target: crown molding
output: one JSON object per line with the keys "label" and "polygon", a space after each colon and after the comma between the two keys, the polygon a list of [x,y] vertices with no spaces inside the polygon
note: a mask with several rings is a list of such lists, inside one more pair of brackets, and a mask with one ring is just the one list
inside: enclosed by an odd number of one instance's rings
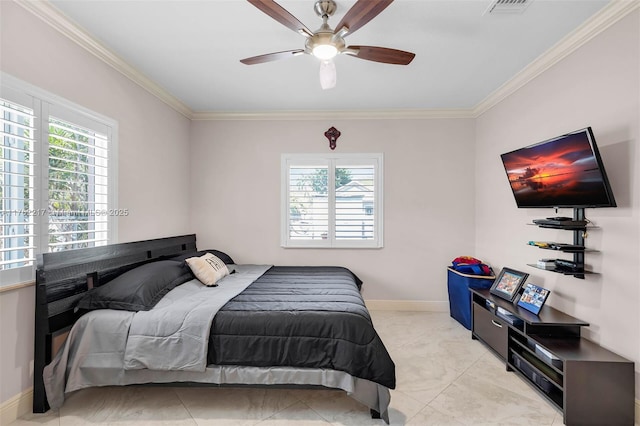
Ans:
{"label": "crown molding", "polygon": [[470,109],[399,109],[395,110],[361,110],[357,111],[349,110],[328,110],[282,111],[256,112],[194,112],[191,117],[192,120],[338,120],[342,119],[355,120],[380,119],[413,119],[474,118],[474,112]]}
{"label": "crown molding", "polygon": [[160,86],[144,75],[94,38],[78,25],[47,1],[39,0],[15,0],[13,1],[71,40],[84,49],[134,82],[172,108],[189,119],[193,111],[183,103]]}
{"label": "crown molding", "polygon": [[489,95],[472,109],[474,117],[478,117],[514,93],[535,78],[569,55],[633,11],[640,8],[640,0],[612,0],[610,3],[557,43],[537,58],[512,78]]}

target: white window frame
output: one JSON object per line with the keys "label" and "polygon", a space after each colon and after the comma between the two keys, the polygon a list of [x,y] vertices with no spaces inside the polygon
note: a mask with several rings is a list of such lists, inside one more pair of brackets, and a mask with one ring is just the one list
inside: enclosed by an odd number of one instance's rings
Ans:
{"label": "white window frame", "polygon": [[[281,155],[281,247],[286,248],[368,248],[383,248],[383,196],[384,192],[383,187],[383,153],[355,153],[343,154],[339,153],[319,154],[296,154],[289,153]],[[336,239],[335,234],[336,211],[335,200],[335,169],[343,164],[354,165],[369,165],[374,167],[374,204],[373,208],[374,224],[374,238],[365,240],[349,240]],[[289,235],[290,223],[290,209],[289,198],[290,194],[289,171],[291,166],[303,166],[305,165],[319,165],[328,166],[328,198],[329,218],[327,239],[305,240],[291,239]]]}
{"label": "white window frame", "polygon": [[[48,200],[48,187],[49,117],[51,116],[83,126],[107,135],[109,143],[108,156],[108,199],[109,211],[119,212],[117,204],[118,196],[118,143],[117,139],[118,131],[117,121],[92,111],[84,107],[14,77],[4,72],[0,72],[0,97],[12,102],[33,109],[35,117],[35,132],[34,191],[34,211],[38,212],[47,210]],[[32,265],[4,270],[0,270],[0,289],[33,282],[35,278],[36,261]],[[47,251],[49,242],[48,222],[46,217],[36,214],[34,219],[35,237],[35,256]],[[108,214],[108,244],[116,243],[118,239],[118,214]]]}

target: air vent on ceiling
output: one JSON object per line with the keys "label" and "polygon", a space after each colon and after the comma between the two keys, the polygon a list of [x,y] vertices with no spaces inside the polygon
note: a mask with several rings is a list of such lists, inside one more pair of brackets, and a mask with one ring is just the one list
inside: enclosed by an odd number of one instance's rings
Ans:
{"label": "air vent on ceiling", "polygon": [[520,14],[528,7],[532,0],[493,0],[487,9],[484,14],[489,14],[487,13],[495,14],[499,13],[516,14]]}

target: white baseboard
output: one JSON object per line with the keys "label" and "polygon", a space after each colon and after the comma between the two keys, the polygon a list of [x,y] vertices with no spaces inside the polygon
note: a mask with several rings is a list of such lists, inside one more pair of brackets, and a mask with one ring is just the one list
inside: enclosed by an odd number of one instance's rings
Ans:
{"label": "white baseboard", "polygon": [[365,303],[368,309],[382,311],[407,311],[430,312],[449,312],[449,303],[446,301],[427,301],[405,300],[365,300]]}
{"label": "white baseboard", "polygon": [[0,425],[7,425],[13,422],[22,416],[32,411],[33,399],[33,388],[29,388],[4,402],[0,406]]}

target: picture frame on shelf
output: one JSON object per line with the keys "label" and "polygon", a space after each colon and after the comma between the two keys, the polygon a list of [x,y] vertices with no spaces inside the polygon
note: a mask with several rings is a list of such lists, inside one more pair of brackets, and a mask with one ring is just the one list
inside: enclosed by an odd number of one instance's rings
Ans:
{"label": "picture frame on shelf", "polygon": [[551,291],[531,283],[527,283],[524,288],[524,290],[520,299],[517,305],[537,315],[546,301]]}
{"label": "picture frame on shelf", "polygon": [[520,289],[526,280],[529,274],[509,268],[504,267],[496,278],[490,290],[490,293],[506,300],[513,302],[517,296]]}

